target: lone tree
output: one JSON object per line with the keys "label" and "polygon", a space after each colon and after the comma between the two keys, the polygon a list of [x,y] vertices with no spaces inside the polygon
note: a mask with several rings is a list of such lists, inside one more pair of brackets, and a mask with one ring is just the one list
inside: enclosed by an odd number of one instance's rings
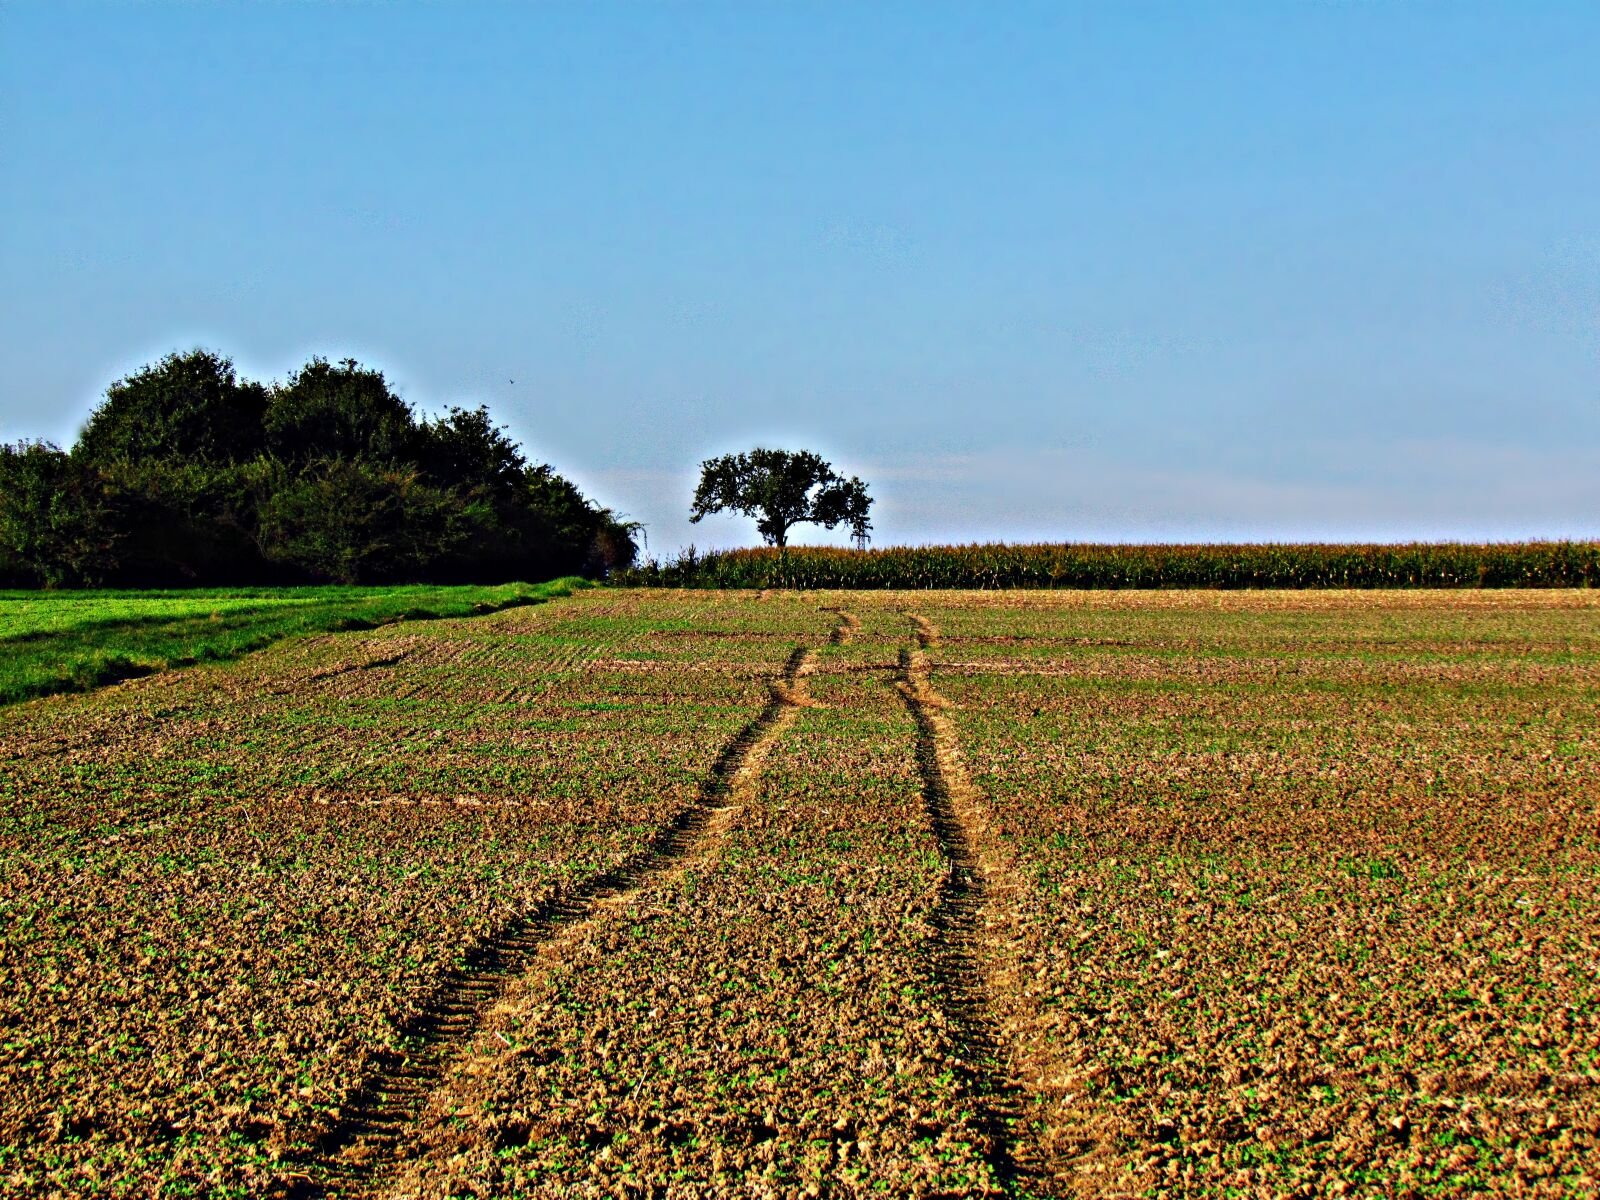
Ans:
{"label": "lone tree", "polygon": [[865,547],[872,526],[868,516],[872,500],[860,478],[845,479],[817,454],[757,448],[747,453],[708,459],[701,464],[702,475],[692,502],[692,524],[708,515],[729,510],[757,518],[757,528],[767,544],[785,548],[790,528],[799,523],[813,523],[831,529],[848,522],[858,547]]}

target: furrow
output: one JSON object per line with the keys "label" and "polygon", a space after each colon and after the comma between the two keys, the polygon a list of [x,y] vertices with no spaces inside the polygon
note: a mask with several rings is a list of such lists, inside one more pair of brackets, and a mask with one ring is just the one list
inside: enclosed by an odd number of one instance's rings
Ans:
{"label": "furrow", "polygon": [[804,679],[815,667],[815,653],[802,647],[791,653],[780,678],[769,684],[770,697],[760,713],[723,748],[702,784],[696,802],[638,853],[578,888],[555,897],[467,953],[462,964],[440,982],[433,996],[404,1028],[400,1040],[405,1049],[383,1057],[340,1121],[320,1139],[315,1158],[308,1161],[299,1197],[362,1197],[379,1195],[392,1173],[413,1155],[418,1118],[452,1062],[473,1040],[489,1013],[511,985],[591,923],[626,905],[646,887],[671,879],[713,853],[752,788],[772,745],[807,699]]}
{"label": "furrow", "polygon": [[897,687],[918,726],[917,756],[929,820],[949,867],[933,916],[932,971],[943,992],[963,1056],[956,1065],[980,1103],[991,1140],[990,1164],[1007,1188],[1027,1197],[1060,1194],[1068,1172],[1029,1133],[1038,1101],[1020,1068],[1025,1048],[1010,1043],[991,930],[1004,919],[996,910],[1000,894],[1016,885],[1002,851],[986,845],[982,833],[986,824],[977,793],[960,761],[954,729],[943,711],[946,702],[931,688],[931,666],[923,648],[938,642],[938,629],[923,617],[911,616],[918,648],[901,651]]}
{"label": "furrow", "polygon": [[311,673],[304,681],[310,683],[321,682],[338,676],[355,672],[389,668],[399,664],[410,655],[410,650],[403,650],[394,654],[361,662],[341,664]]}

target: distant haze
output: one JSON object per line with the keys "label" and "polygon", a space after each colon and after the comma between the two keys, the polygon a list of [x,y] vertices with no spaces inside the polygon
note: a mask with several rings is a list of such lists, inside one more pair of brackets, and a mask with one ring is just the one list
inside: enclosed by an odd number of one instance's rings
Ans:
{"label": "distant haze", "polygon": [[1517,538],[1600,535],[1600,9],[1591,3],[1406,5],[729,4],[11,5],[0,7],[0,433],[70,442],[107,382],[171,349],[203,345],[231,354],[247,375],[279,378],[315,352],[377,364],[420,407],[486,403],[535,456],[647,525],[652,551],[755,542],[752,521],[686,522],[698,461],[758,444],[817,449],[878,496],[876,541]]}

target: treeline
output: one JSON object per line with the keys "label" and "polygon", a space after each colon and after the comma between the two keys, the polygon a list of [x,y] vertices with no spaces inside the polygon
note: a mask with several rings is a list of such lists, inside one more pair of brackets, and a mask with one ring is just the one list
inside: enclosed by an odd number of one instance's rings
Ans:
{"label": "treeline", "polygon": [[690,548],[670,563],[651,562],[622,574],[618,581],[640,586],[728,588],[893,589],[964,588],[1363,588],[1588,587],[1600,585],[1600,542],[1555,541],[1522,543],[1302,544],[1211,545],[985,544],[857,550],[826,548],[746,549],[699,554]]}
{"label": "treeline", "polygon": [[239,377],[231,361],[206,350],[172,355],[112,384],[70,451],[39,441],[0,446],[0,585],[153,587],[321,582],[493,582],[602,574],[634,562],[636,526],[591,502],[549,466],[530,463],[481,406],[423,418],[392,391],[382,373],[349,359],[334,364],[316,357],[284,382],[266,385]]}

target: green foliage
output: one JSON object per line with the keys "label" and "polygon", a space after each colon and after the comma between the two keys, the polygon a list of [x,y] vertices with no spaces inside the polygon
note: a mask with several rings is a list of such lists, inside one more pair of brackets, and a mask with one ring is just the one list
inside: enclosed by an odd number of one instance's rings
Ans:
{"label": "green foliage", "polygon": [[268,560],[294,567],[308,575],[349,585],[361,581],[401,580],[426,575],[431,564],[446,559],[461,547],[471,515],[450,491],[424,482],[414,468],[389,466],[368,461],[331,458],[315,462],[268,495],[260,510],[259,539]]}
{"label": "green foliage", "polygon": [[630,584],[730,588],[1264,588],[1587,587],[1600,585],[1600,542],[1534,542],[1497,544],[1421,543],[1394,545],[1103,545],[1081,544],[931,546],[858,550],[806,547],[780,554],[767,548],[697,554],[692,547],[671,564],[654,563],[620,575],[616,581]]}
{"label": "green foliage", "polygon": [[174,457],[117,461],[100,468],[101,487],[118,534],[114,568],[106,576],[125,586],[224,584],[301,581],[305,576],[265,570],[256,535],[257,498],[286,476],[274,463],[261,459],[225,464]]}
{"label": "green foliage", "polygon": [[281,386],[273,388],[263,421],[266,451],[277,459],[292,464],[306,464],[327,458],[350,459],[366,458],[392,462],[413,461],[418,432],[411,408],[391,391],[382,373],[348,358],[335,365],[317,356]]}
{"label": "green foliage", "polygon": [[0,584],[58,586],[97,583],[114,569],[117,537],[111,522],[110,506],[94,469],[46,442],[26,442],[0,446]]}
{"label": "green foliage", "polygon": [[189,590],[157,592],[71,591],[0,593],[0,704],[62,691],[77,691],[175,666],[232,659],[290,636],[383,624],[394,620],[468,616],[566,595],[583,580],[567,579],[541,585],[513,584],[491,587],[323,587]]}
{"label": "green foliage", "polygon": [[830,529],[848,521],[858,545],[865,545],[872,527],[868,515],[872,502],[861,479],[841,477],[824,459],[810,451],[793,452],[758,448],[746,453],[705,460],[701,465],[702,476],[692,502],[691,523],[723,510],[757,518],[757,528],[768,545],[786,548],[788,532],[797,523],[815,523]]}
{"label": "green foliage", "polygon": [[592,503],[547,465],[532,465],[485,409],[452,408],[439,419],[420,418],[378,372],[350,358],[334,364],[318,357],[271,389],[239,379],[230,361],[207,350],[169,356],[111,385],[70,455],[42,443],[0,448],[0,586],[268,584],[310,582],[475,582],[605,571],[633,563],[637,526]]}
{"label": "green foliage", "polygon": [[261,447],[268,392],[259,383],[238,380],[232,360],[198,348],[186,354],[171,353],[161,360],[111,384],[101,405],[96,408],[79,439],[75,454],[93,463],[104,464],[121,460],[176,459],[230,462],[254,456]]}
{"label": "green foliage", "polygon": [[525,481],[528,464],[517,445],[505,435],[503,428],[495,426],[486,408],[481,406],[473,410],[451,407],[445,416],[424,423],[419,431],[417,462],[430,480],[440,486],[469,488],[482,497],[502,502],[514,499]]}

